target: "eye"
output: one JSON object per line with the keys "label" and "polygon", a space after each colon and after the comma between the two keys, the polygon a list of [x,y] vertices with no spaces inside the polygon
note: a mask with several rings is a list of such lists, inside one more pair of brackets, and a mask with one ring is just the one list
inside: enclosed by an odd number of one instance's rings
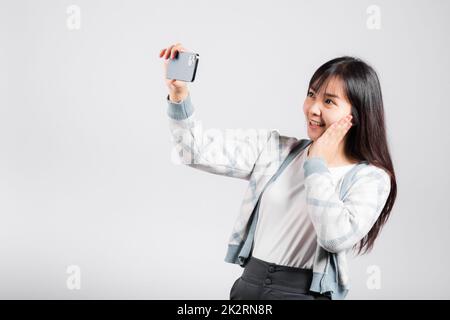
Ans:
{"label": "eye", "polygon": [[334,101],[333,101],[330,99],[326,99],[325,102],[327,104],[332,104],[330,103],[335,104]]}
{"label": "eye", "polygon": [[313,97],[314,95],[315,94],[311,91],[308,91],[307,96],[309,97]]}

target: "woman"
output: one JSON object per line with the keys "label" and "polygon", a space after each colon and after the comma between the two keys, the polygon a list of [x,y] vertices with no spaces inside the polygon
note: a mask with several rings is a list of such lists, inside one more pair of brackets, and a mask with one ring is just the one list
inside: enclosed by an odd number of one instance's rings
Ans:
{"label": "woman", "polygon": [[[202,132],[200,122],[196,119],[186,82],[166,79],[169,90],[167,98],[170,129],[180,158],[186,165],[212,173],[249,180],[249,185],[229,241],[225,261],[245,267],[243,273],[234,283],[230,292],[230,299],[344,299],[349,289],[347,253],[354,248],[360,254],[369,252],[389,216],[396,198],[396,179],[387,143],[381,90],[378,78],[374,70],[362,60],[351,57],[340,57],[327,62],[316,71],[310,81],[303,107],[309,139],[300,139],[280,135],[277,130],[264,130],[255,135],[230,134],[220,130],[213,130],[214,134]],[[159,57],[164,59],[164,66],[181,51],[188,51],[179,43],[161,50]]]}

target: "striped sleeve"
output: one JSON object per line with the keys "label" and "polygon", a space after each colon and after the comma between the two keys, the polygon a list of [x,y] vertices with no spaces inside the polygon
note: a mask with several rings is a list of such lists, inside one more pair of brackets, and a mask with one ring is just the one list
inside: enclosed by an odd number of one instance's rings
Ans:
{"label": "striped sleeve", "polygon": [[343,200],[341,200],[329,170],[324,159],[320,157],[313,157],[306,160],[304,164],[305,182],[307,209],[317,235],[319,245],[329,252],[336,253],[350,249],[362,239],[370,230],[375,223],[383,208],[390,192],[390,179],[388,174],[383,170],[374,166],[369,166],[360,170],[355,177],[355,181],[350,187]]}
{"label": "striped sleeve", "polygon": [[221,175],[249,180],[257,160],[263,149],[268,144],[268,140],[272,140],[279,136],[272,133],[276,130],[236,129],[226,129],[210,128],[204,131],[201,121],[196,118],[196,113],[189,94],[185,99],[177,103],[170,100],[168,95],[166,99],[168,104],[167,113],[169,120],[169,127],[174,147],[174,151],[177,155],[176,158],[180,160],[182,164],[211,173]]}

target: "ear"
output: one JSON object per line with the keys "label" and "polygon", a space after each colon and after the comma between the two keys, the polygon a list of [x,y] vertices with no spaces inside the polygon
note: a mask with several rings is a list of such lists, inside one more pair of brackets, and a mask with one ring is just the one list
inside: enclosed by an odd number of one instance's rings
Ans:
{"label": "ear", "polygon": [[353,127],[358,126],[360,122],[359,119],[359,114],[356,108],[352,105],[351,107],[351,111]]}

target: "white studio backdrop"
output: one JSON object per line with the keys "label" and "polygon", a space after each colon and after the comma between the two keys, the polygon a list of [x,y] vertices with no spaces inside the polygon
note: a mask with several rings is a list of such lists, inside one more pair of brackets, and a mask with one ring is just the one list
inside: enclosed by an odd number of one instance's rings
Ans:
{"label": "white studio backdrop", "polygon": [[448,35],[450,2],[441,0],[391,1],[236,1],[174,1],[0,0],[0,299],[227,299],[232,284],[242,271],[241,267],[224,262],[227,242],[247,185],[245,181],[213,175],[176,164],[171,160],[172,146],[168,126],[166,94],[160,49],[177,42],[201,54],[196,81],[189,86],[193,103],[205,128],[277,128],[283,135],[307,137],[302,106],[310,76],[321,64],[340,55],[358,56],[374,66],[380,77],[383,92],[389,141],[398,183],[398,197],[390,218],[371,254],[350,261],[351,290],[347,299],[449,299],[450,263],[448,254],[450,214],[446,199],[449,186],[449,107],[447,102],[450,47]]}

